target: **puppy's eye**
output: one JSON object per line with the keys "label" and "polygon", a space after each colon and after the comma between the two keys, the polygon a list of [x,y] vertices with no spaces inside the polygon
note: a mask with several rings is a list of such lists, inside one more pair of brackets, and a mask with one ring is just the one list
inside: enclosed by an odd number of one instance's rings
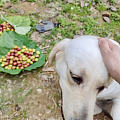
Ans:
{"label": "puppy's eye", "polygon": [[79,85],[83,82],[83,78],[74,74],[71,72],[70,73],[72,78],[74,82],[75,82]]}
{"label": "puppy's eye", "polygon": [[104,90],[105,86],[102,86],[97,88],[98,92],[99,93]]}

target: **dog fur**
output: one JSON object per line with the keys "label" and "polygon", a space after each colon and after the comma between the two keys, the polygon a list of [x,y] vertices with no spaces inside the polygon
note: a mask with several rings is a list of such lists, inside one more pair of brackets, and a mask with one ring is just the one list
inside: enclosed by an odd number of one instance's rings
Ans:
{"label": "dog fur", "polygon": [[[49,63],[52,63],[53,59],[56,58],[56,69],[58,74],[60,78],[59,82],[62,90],[62,99],[63,105],[62,107],[65,120],[93,120],[93,115],[100,113],[103,110],[108,113],[109,113],[113,120],[120,120],[120,85],[114,80],[110,77],[104,64],[99,48],[98,44],[98,40],[96,36],[92,36],[84,35],[85,36],[81,36],[74,39],[65,39],[60,42],[57,44],[55,46],[51,52],[49,58]],[[103,91],[101,90],[104,89]]]}

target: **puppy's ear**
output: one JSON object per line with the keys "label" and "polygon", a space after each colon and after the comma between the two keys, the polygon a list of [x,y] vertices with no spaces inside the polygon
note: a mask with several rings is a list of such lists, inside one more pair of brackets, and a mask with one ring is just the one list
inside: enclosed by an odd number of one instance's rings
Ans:
{"label": "puppy's ear", "polygon": [[54,46],[49,56],[48,61],[49,64],[52,64],[53,61],[57,54],[58,57],[60,52],[60,54],[64,52],[65,47],[69,44],[70,40],[71,39],[65,39],[61,41]]}

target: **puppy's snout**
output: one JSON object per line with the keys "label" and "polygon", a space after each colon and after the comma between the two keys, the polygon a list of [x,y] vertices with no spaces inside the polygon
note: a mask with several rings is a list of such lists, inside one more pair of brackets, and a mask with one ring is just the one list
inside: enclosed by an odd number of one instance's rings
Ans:
{"label": "puppy's snout", "polygon": [[83,107],[79,112],[77,111],[73,111],[73,113],[71,117],[65,117],[65,120],[88,120],[88,111],[86,107]]}

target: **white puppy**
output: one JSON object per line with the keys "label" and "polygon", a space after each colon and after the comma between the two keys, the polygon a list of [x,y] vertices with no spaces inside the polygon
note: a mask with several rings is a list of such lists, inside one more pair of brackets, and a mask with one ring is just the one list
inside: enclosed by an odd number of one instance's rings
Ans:
{"label": "white puppy", "polygon": [[60,77],[60,85],[62,89],[63,111],[63,113],[65,120],[93,120],[93,115],[99,113],[103,110],[102,109],[106,112],[110,114],[113,119],[114,120],[120,120],[120,85],[112,79],[109,75],[105,66],[99,49],[97,37],[93,36],[81,36],[79,37],[71,40],[69,39],[65,39],[57,44],[53,49],[50,54],[49,58],[49,62],[50,64],[56,55],[56,68],[58,73]]}

